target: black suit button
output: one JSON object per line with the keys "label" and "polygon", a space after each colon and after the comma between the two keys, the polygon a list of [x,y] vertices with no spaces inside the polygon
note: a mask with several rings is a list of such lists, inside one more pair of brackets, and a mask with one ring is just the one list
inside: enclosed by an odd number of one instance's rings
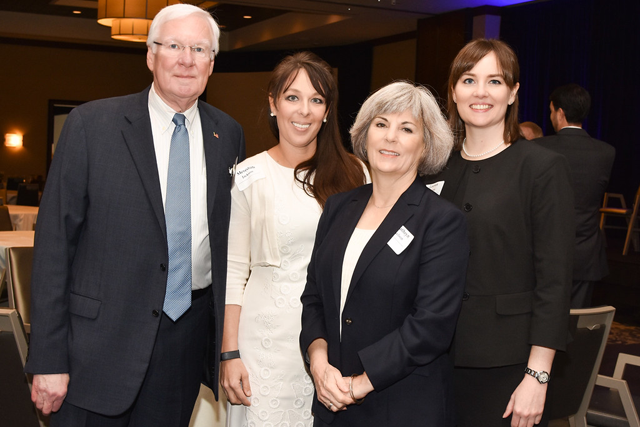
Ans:
{"label": "black suit button", "polygon": [[352,320],[351,318],[347,318],[346,320],[345,318],[345,322],[347,325],[351,325],[352,324]]}
{"label": "black suit button", "polygon": [[158,317],[160,313],[159,312],[159,311],[154,309],[153,311],[152,309],[152,314],[154,317]]}
{"label": "black suit button", "polygon": [[465,203],[463,207],[464,211],[466,212],[470,212],[473,208],[473,206],[469,203]]}
{"label": "black suit button", "polygon": [[164,271],[162,272],[166,271],[166,265],[163,263],[161,263],[160,266],[161,271]]}
{"label": "black suit button", "polygon": [[477,174],[478,173],[482,170],[481,169],[479,165],[474,165],[472,172]]}
{"label": "black suit button", "polygon": [[470,297],[469,293],[465,292],[464,291],[463,298],[462,297],[463,301],[465,301],[469,299]]}

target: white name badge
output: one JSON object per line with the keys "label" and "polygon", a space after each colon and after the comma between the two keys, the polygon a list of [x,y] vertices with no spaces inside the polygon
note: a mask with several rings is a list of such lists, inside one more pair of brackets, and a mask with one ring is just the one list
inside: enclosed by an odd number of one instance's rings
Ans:
{"label": "white name badge", "polygon": [[254,182],[259,179],[265,178],[264,172],[260,166],[256,165],[250,165],[252,166],[247,166],[241,169],[237,170],[235,178],[235,183],[240,191],[243,191],[247,188]]}
{"label": "white name badge", "polygon": [[389,247],[398,255],[404,251],[408,246],[414,238],[414,237],[403,225],[388,242]]}
{"label": "white name badge", "polygon": [[426,187],[434,192],[439,195],[440,195],[444,185],[445,181],[438,181],[438,182],[427,184]]}

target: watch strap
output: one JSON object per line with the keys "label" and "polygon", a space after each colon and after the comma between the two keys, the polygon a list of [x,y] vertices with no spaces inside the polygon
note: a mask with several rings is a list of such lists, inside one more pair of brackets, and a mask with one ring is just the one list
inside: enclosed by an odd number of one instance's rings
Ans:
{"label": "watch strap", "polygon": [[240,358],[240,354],[239,350],[237,350],[233,351],[225,352],[221,353],[220,361],[224,361],[239,358]]}
{"label": "watch strap", "polygon": [[524,372],[529,375],[533,376],[540,384],[545,384],[549,382],[550,378],[549,374],[545,371],[539,371],[541,372],[535,371],[526,366]]}

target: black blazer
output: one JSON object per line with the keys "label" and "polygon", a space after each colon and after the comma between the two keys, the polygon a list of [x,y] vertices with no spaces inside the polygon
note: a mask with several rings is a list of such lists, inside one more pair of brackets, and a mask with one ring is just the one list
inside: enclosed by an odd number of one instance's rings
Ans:
{"label": "black blazer", "polygon": [[[66,400],[75,405],[106,415],[120,414],[132,404],[144,378],[156,337],[166,289],[168,254],[164,213],[149,114],[147,88],[143,93],[87,103],[74,109],[67,119],[54,157],[43,196],[35,236],[34,264],[32,278],[32,327],[30,352],[25,371],[36,374],[70,372],[70,381]],[[244,138],[241,126],[229,116],[208,104],[199,101],[207,175],[207,208],[212,260],[213,299],[210,304],[215,325],[212,331],[212,365],[208,370],[210,383],[217,395],[217,380],[224,308],[231,178],[229,168],[244,157]]]}
{"label": "black blazer", "polygon": [[530,141],[519,140],[503,151],[488,159],[477,161],[465,161],[458,151],[453,153],[446,168],[437,176],[428,178],[427,183],[443,181],[441,196],[451,201],[464,212],[468,222],[471,250],[463,303],[457,326],[453,349],[455,365],[463,367],[495,367],[527,362],[532,344],[562,350],[567,345],[574,231],[573,193],[571,188],[569,166],[563,157]]}
{"label": "black blazer", "polygon": [[[333,425],[435,425],[442,426],[451,425],[451,410],[448,350],[453,334],[461,300],[469,248],[465,221],[461,212],[428,189],[417,178],[396,203],[363,250],[355,269],[342,316],[339,312],[342,266],[346,247],[371,195],[372,186],[368,185],[329,198],[319,223],[316,240],[309,268],[306,288],[301,298],[303,305],[301,347],[304,354],[315,339],[322,338],[327,341],[329,362],[347,376],[366,371],[375,389],[360,407],[353,405],[336,415],[329,411],[315,399],[312,407],[316,417]],[[410,244],[398,255],[386,243],[404,226],[414,237]],[[339,333],[342,322],[342,339]]]}
{"label": "black blazer", "polygon": [[576,227],[573,272],[573,280],[588,281],[598,281],[609,273],[604,242],[599,227],[600,216],[599,211],[609,180],[615,156],[615,148],[608,144],[590,137],[585,130],[574,128],[564,128],[555,135],[535,140],[540,145],[563,155],[570,164],[574,194],[574,204],[576,219]]}

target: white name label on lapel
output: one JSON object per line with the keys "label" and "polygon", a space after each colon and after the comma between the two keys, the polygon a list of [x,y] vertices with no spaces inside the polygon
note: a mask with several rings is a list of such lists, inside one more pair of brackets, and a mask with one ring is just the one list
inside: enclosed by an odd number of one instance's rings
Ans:
{"label": "white name label on lapel", "polygon": [[404,251],[408,246],[414,238],[414,237],[403,225],[388,242],[389,247],[398,255]]}
{"label": "white name label on lapel", "polygon": [[434,192],[439,195],[440,195],[444,185],[445,181],[438,181],[438,182],[427,184],[426,187]]}
{"label": "white name label on lapel", "polygon": [[235,178],[235,183],[240,191],[243,191],[247,188],[254,182],[259,179],[265,178],[264,172],[260,166],[256,165],[250,165],[252,166],[247,166],[241,169],[237,170]]}

